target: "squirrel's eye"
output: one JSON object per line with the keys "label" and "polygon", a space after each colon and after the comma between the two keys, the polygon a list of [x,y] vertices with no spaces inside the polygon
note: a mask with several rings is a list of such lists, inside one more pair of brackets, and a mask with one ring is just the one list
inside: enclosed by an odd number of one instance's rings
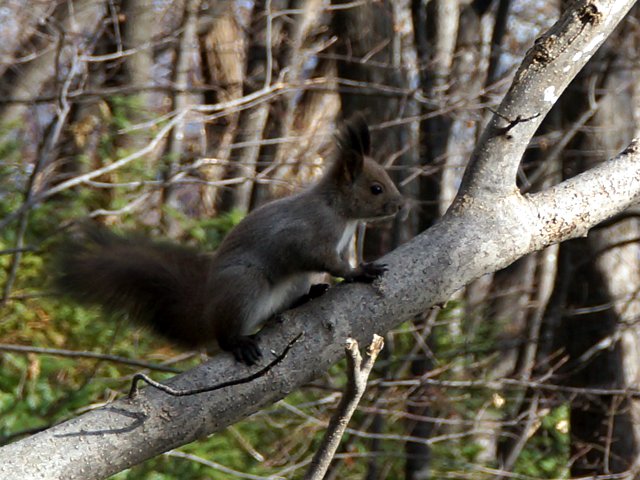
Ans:
{"label": "squirrel's eye", "polygon": [[383,193],[384,189],[383,188],[380,184],[373,184],[370,188],[371,193],[375,195],[379,195],[379,194]]}

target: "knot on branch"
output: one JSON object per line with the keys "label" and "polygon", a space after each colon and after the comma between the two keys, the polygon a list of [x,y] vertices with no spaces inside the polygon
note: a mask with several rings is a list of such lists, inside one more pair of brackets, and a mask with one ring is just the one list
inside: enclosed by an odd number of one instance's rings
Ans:
{"label": "knot on branch", "polygon": [[554,59],[554,55],[552,54],[553,48],[556,43],[556,35],[550,35],[546,36],[543,36],[536,39],[533,48],[532,64],[540,64],[544,65],[550,63]]}
{"label": "knot on branch", "polygon": [[589,3],[583,7],[577,14],[579,20],[583,26],[587,25],[597,25],[602,19],[603,15],[599,11],[596,5],[592,3]]}
{"label": "knot on branch", "polygon": [[640,152],[640,138],[634,138],[624,151],[623,150],[622,154],[629,154],[636,153]]}
{"label": "knot on branch", "polygon": [[528,117],[523,117],[522,115],[518,115],[515,119],[511,119],[497,111],[492,109],[488,109],[494,114],[507,122],[507,125],[503,127],[496,127],[496,135],[504,135],[508,138],[512,138],[508,134],[510,130],[519,124],[533,120],[541,115],[537,113]]}

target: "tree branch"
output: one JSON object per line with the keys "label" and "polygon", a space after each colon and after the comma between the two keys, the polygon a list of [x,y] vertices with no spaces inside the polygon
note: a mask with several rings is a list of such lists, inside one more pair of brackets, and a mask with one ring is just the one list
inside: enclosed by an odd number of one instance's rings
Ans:
{"label": "tree branch", "polygon": [[539,248],[551,243],[586,235],[589,229],[639,201],[640,194],[637,190],[637,185],[640,180],[640,139],[635,139],[626,149],[615,158],[605,162],[577,176],[539,193],[527,196],[532,205],[537,211],[541,235],[535,238]]}
{"label": "tree branch", "polygon": [[[517,170],[525,150],[536,131],[561,94],[634,4],[636,0],[579,0],[566,10],[554,26],[537,40],[524,59],[507,94],[485,130],[471,157],[458,196],[458,202],[463,195],[470,195],[477,198],[482,195],[509,194],[515,190]],[[505,128],[509,129],[505,136]]]}
{"label": "tree branch", "polygon": [[367,357],[363,365],[357,341],[352,338],[347,339],[345,350],[346,354],[348,379],[345,391],[324,435],[322,443],[316,452],[305,476],[305,480],[319,480],[323,479],[339,445],[348,424],[366,388],[368,377],[378,355],[384,345],[384,339],[374,333],[372,341],[367,350]]}
{"label": "tree branch", "polygon": [[58,356],[76,358],[85,358],[101,360],[154,370],[175,373],[179,373],[181,370],[167,365],[157,364],[115,355],[95,352],[77,351],[62,349],[17,345],[5,344],[0,343],[0,352],[16,352],[25,354],[32,353],[46,355]]}
{"label": "tree branch", "polygon": [[201,394],[245,383],[248,383],[264,375],[283,359],[291,348],[300,338],[303,334],[298,334],[295,338],[290,341],[282,352],[266,366],[249,376],[214,385],[206,386],[201,388],[184,390],[177,390],[161,383],[155,381],[146,375],[141,373],[134,374],[129,392],[129,399],[135,399],[139,391],[138,383],[142,380],[151,386],[162,391],[167,394],[174,396],[185,396]]}

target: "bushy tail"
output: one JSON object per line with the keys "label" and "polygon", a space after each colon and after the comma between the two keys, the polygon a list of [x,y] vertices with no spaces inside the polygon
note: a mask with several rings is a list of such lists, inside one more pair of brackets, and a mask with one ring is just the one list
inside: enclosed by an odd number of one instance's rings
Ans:
{"label": "bushy tail", "polygon": [[155,242],[141,236],[119,236],[102,227],[84,226],[78,235],[68,239],[61,249],[56,278],[57,287],[63,293],[81,302],[100,305],[109,313],[127,312],[133,320],[149,324],[153,329],[174,341],[190,346],[194,346],[206,342],[208,336],[202,321],[204,306],[208,261],[206,256],[192,249],[167,243]]}

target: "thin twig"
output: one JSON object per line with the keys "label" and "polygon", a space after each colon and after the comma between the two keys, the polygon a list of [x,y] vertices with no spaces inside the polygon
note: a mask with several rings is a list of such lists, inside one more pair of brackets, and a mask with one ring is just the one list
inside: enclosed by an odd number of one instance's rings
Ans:
{"label": "thin twig", "polygon": [[37,252],[39,248],[32,246],[27,246],[29,245],[18,248],[12,248],[1,250],[0,251],[0,255],[9,255],[14,254],[18,252],[24,253],[25,252]]}
{"label": "thin twig", "polygon": [[379,353],[385,344],[382,337],[374,334],[372,341],[367,350],[367,357],[363,364],[357,341],[351,337],[347,339],[345,349],[348,366],[347,374],[348,379],[345,391],[335,413],[332,417],[321,444],[314,456],[310,466],[305,475],[305,480],[321,480],[325,475],[330,464],[333,459],[348,424],[366,388],[368,376]]}
{"label": "thin twig", "polygon": [[97,359],[159,371],[174,373],[181,373],[182,370],[167,366],[147,362],[110,354],[92,352],[40,347],[5,344],[0,344],[0,351],[22,353],[32,353],[65,357]]}
{"label": "thin twig", "polygon": [[110,164],[82,175],[79,175],[58,185],[33,196],[12,214],[7,216],[0,224],[0,229],[4,228],[11,221],[36,204],[56,194],[79,185],[87,181],[118,169],[131,162],[154,150],[157,145],[161,142],[174,125],[186,115],[187,111],[184,111],[177,114],[172,121],[168,122],[145,147]]}
{"label": "thin twig", "polygon": [[446,388],[483,388],[495,390],[503,389],[508,387],[517,388],[527,387],[529,388],[574,395],[613,396],[615,395],[632,398],[640,398],[640,390],[632,388],[599,388],[577,387],[548,383],[546,381],[526,380],[522,380],[507,378],[496,380],[441,380],[426,378],[421,379],[381,381],[377,384],[381,387],[393,388],[410,386],[429,385]]}
{"label": "thin twig", "polygon": [[297,341],[304,335],[300,333],[288,343],[284,350],[270,363],[260,370],[246,377],[225,382],[211,386],[185,390],[175,389],[171,387],[155,381],[145,374],[139,373],[134,375],[128,397],[133,400],[137,395],[139,391],[138,384],[142,380],[151,386],[173,396],[187,396],[210,392],[232,386],[248,383],[262,376],[283,360],[289,351]]}
{"label": "thin twig", "polygon": [[234,470],[219,463],[191,454],[175,450],[163,453],[167,456],[189,460],[219,471],[226,475],[248,480],[269,480],[282,479],[285,477],[275,476],[259,476],[245,473]]}
{"label": "thin twig", "polygon": [[259,90],[246,96],[226,102],[209,105],[197,105],[166,115],[165,118],[172,118],[166,124],[159,129],[157,133],[146,146],[106,166],[75,177],[61,183],[30,198],[19,208],[0,222],[0,230],[35,205],[54,195],[116,170],[151,152],[160,144],[175,125],[182,121],[185,116],[193,111],[203,113],[215,112],[240,107],[262,97],[267,97],[272,94],[280,94],[287,91],[287,86],[280,80],[264,89]]}
{"label": "thin twig", "polygon": [[491,108],[487,108],[490,112],[508,122],[507,126],[498,128],[496,131],[496,135],[507,135],[510,130],[519,124],[533,120],[539,117],[541,114],[539,113],[526,117],[519,115],[514,119],[510,119],[504,115],[497,111]]}
{"label": "thin twig", "polygon": [[[10,296],[13,285],[17,277],[18,269],[21,262],[24,245],[24,240],[29,222],[31,201],[36,197],[35,190],[38,179],[43,169],[49,162],[55,147],[58,143],[63,128],[66,124],[71,107],[67,97],[72,81],[75,77],[78,66],[78,47],[74,43],[73,48],[74,53],[68,74],[60,89],[57,109],[57,116],[53,123],[53,127],[48,138],[44,141],[43,149],[28,180],[24,195],[24,209],[20,209],[16,238],[15,249],[8,271],[7,276],[0,299],[0,305],[6,303]],[[64,46],[65,38],[64,31],[61,31],[56,58],[56,73],[59,67],[61,52]]]}
{"label": "thin twig", "polygon": [[266,38],[265,40],[267,48],[266,55],[267,53],[264,85],[264,89],[268,89],[271,84],[272,78],[273,61],[272,38],[272,29],[273,31],[272,23],[271,0],[266,0],[265,4],[266,26]]}

